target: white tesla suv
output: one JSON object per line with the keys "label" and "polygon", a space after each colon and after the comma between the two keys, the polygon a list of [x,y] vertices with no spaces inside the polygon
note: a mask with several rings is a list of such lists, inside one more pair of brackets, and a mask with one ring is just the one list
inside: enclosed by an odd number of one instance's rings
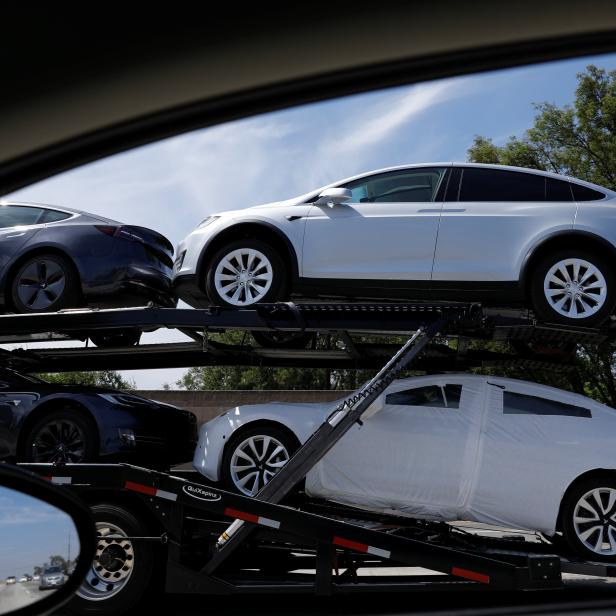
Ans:
{"label": "white tesla suv", "polygon": [[179,244],[173,280],[177,295],[195,307],[211,304],[245,307],[255,303],[283,300],[292,296],[382,299],[462,299],[502,305],[530,305],[541,320],[595,326],[610,316],[616,304],[614,266],[616,255],[616,192],[589,183],[551,173],[513,167],[464,163],[435,163],[385,169],[349,178],[293,199],[209,216]]}
{"label": "white tesla suv", "polygon": [[[488,376],[449,374],[424,376],[394,381],[364,413],[361,425],[355,424],[307,475],[304,488],[309,495],[375,511],[423,519],[466,520],[562,535],[572,549],[588,558],[616,560],[616,411],[584,396],[524,381]],[[223,482],[226,488],[250,495],[256,494],[329,415],[337,404],[267,404],[239,406],[202,425],[193,466],[210,480]]]}

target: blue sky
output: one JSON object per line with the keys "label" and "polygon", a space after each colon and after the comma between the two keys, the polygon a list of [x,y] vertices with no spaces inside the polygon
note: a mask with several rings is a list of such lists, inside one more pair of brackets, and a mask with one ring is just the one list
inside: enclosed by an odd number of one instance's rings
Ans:
{"label": "blue sky", "polygon": [[[21,190],[10,197],[24,200],[60,204],[90,211],[131,224],[147,225],[165,234],[175,245],[204,217],[216,211],[240,208],[291,197],[350,175],[397,164],[462,160],[475,135],[491,136],[498,145],[513,135],[521,136],[534,118],[532,103],[546,101],[561,105],[572,102],[576,83],[576,74],[592,63],[610,70],[616,67],[616,54],[612,54],[437,81],[365,94],[258,116],[183,135],[100,161]],[[128,371],[140,388],[157,388],[178,378],[182,370]],[[173,336],[169,331],[149,335],[147,341],[168,340]]]}
{"label": "blue sky", "polygon": [[0,581],[12,574],[18,578],[24,574],[32,574],[34,566],[43,566],[48,560],[49,556],[59,554],[66,559],[68,551],[68,539],[70,534],[71,552],[71,559],[75,558],[79,550],[79,543],[72,520],[67,514],[39,500],[7,488],[1,487],[0,492]]}

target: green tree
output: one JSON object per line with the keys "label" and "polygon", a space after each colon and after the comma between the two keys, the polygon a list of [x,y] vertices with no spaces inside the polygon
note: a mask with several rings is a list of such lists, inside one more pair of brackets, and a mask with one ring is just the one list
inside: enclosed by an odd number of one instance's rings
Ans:
{"label": "green tree", "polygon": [[134,381],[125,379],[119,372],[110,370],[103,370],[90,372],[82,371],[78,372],[56,373],[41,373],[37,375],[41,379],[50,383],[65,385],[84,385],[126,390],[135,388]]}
{"label": "green tree", "polygon": [[[560,107],[548,102],[535,104],[536,113],[533,124],[520,138],[513,136],[502,146],[495,145],[491,139],[477,135],[467,153],[469,161],[511,165],[551,171],[572,176],[616,190],[616,71],[606,71],[590,64],[583,73],[577,74],[578,81],[573,104]],[[508,376],[526,378],[588,395],[611,406],[616,406],[616,356],[610,344],[604,344],[596,347],[582,346],[576,350],[576,370],[562,373],[512,368],[505,371]]]}
{"label": "green tree", "polygon": [[[255,390],[282,389],[355,389],[372,375],[374,371],[338,370],[323,368],[279,368],[252,366],[212,366],[191,368],[175,383],[178,388],[190,390],[228,390],[232,389]],[[244,345],[254,344],[246,333],[239,332],[227,332],[211,336],[214,342],[233,346],[239,349]],[[319,337],[316,344],[318,348],[336,348],[337,341],[327,337]]]}
{"label": "green tree", "polygon": [[40,566],[34,566],[33,569],[33,575],[41,575],[43,571],[43,568]]}
{"label": "green tree", "polygon": [[502,146],[495,145],[491,139],[483,136],[476,136],[472,145],[468,150],[468,159],[475,162],[503,164],[546,170],[569,175],[616,190],[616,71],[609,71],[590,65],[585,72],[578,74],[578,83],[573,104],[561,107],[549,102],[535,104],[536,113],[533,124],[520,138],[513,136]]}

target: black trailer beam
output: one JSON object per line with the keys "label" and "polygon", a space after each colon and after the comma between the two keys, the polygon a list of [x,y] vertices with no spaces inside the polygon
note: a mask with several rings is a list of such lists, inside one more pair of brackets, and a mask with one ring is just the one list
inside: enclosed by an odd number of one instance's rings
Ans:
{"label": "black trailer beam", "polygon": [[[163,503],[250,522],[261,528],[303,538],[311,543],[327,545],[333,549],[373,555],[375,559],[389,560],[409,566],[421,567],[473,582],[479,587],[507,589],[561,588],[560,558],[549,555],[530,555],[522,565],[519,559],[510,563],[505,555],[499,558],[489,557],[458,549],[369,529],[358,525],[229,492],[162,473],[125,464],[19,464],[61,486],[133,492],[151,498],[153,508]],[[230,592],[234,589],[224,575],[217,577],[202,574],[207,591],[213,591],[217,585],[206,581],[220,582],[217,592]],[[176,544],[181,538],[169,531],[169,544]],[[319,579],[322,584],[325,578],[322,572]]]}

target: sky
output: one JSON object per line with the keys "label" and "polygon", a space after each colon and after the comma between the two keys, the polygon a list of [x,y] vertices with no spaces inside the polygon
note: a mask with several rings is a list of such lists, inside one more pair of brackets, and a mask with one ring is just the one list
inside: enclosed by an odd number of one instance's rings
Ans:
{"label": "sky", "polygon": [[[590,63],[611,70],[616,68],[616,53],[454,78],[362,94],[270,113],[193,132],[129,151],[57,176],[13,193],[9,198],[68,206],[100,214],[126,223],[150,227],[164,233],[175,245],[209,214],[289,198],[352,175],[393,165],[464,160],[475,135],[489,136],[499,145],[513,135],[521,136],[531,124],[535,113],[533,103],[550,102],[560,106],[572,103],[578,74]],[[170,369],[124,372],[141,389],[160,389],[164,383],[173,384],[185,370]],[[164,330],[143,337],[143,341],[187,340],[182,335]]]}
{"label": "sky", "polygon": [[12,574],[18,578],[24,574],[32,575],[34,566],[43,566],[51,555],[60,555],[66,559],[68,555],[69,535],[71,548],[71,561],[79,554],[79,543],[72,519],[65,513],[46,503],[35,498],[4,487],[0,487],[0,580],[4,580]]}

